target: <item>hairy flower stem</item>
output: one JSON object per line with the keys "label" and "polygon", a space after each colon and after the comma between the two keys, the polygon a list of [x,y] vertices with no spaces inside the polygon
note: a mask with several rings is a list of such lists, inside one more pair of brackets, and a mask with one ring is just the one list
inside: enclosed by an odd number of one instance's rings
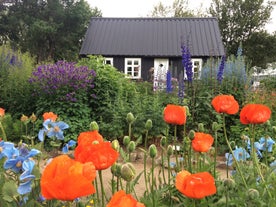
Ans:
{"label": "hairy flower stem", "polygon": [[154,189],[155,183],[154,179],[155,175],[154,176],[155,161],[153,157],[152,160],[152,164],[151,175],[152,177],[151,190],[152,197],[153,207],[156,207],[155,200],[155,193]]}
{"label": "hairy flower stem", "polygon": [[3,126],[1,120],[0,123],[0,128],[2,132],[3,139],[6,143],[7,141],[7,137]]}
{"label": "hairy flower stem", "polygon": [[147,172],[146,168],[147,156],[147,152],[145,149],[144,154],[144,178],[145,182],[146,192],[150,192],[148,190],[148,185]]}
{"label": "hairy flower stem", "polygon": [[240,175],[245,187],[248,188],[247,184],[241,171],[239,164],[234,155],[234,153],[231,146],[227,136],[225,122],[225,116],[223,113],[223,123],[224,135],[226,142],[231,154],[232,154],[233,159],[236,165],[238,171]]}
{"label": "hairy flower stem", "polygon": [[178,158],[178,151],[176,142],[177,138],[177,125],[175,125],[174,128],[174,133],[173,144],[175,153],[176,163],[176,167],[178,170],[179,165]]}
{"label": "hairy flower stem", "polygon": [[161,145],[161,163],[162,169],[161,167],[163,179],[164,184],[166,184],[165,172],[164,167],[164,149]]}
{"label": "hairy flower stem", "polygon": [[[251,150],[252,158],[254,166],[254,173],[255,175],[255,170],[256,170],[260,177],[262,181],[263,182],[265,183],[265,180],[261,171],[258,161],[255,150],[255,145],[254,147],[255,139],[255,126],[253,123],[252,128],[252,135],[250,139],[251,145]],[[267,191],[270,198],[272,198],[271,194],[266,184],[265,185],[265,187]]]}
{"label": "hairy flower stem", "polygon": [[102,207],[106,206],[105,205],[105,194],[104,187],[103,183],[102,170],[97,171],[99,172],[100,183],[101,187],[101,201]]}
{"label": "hairy flower stem", "polygon": [[216,172],[217,158],[217,131],[215,131],[215,144],[214,159],[214,174],[213,172],[215,179],[216,177]]}

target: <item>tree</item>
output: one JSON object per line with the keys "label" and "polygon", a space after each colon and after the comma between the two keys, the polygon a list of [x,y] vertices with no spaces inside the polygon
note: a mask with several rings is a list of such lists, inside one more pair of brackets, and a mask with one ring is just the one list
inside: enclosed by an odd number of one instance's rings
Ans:
{"label": "tree", "polygon": [[259,67],[266,68],[266,64],[269,63],[276,62],[276,31],[274,34],[270,34],[265,31],[261,31],[259,32],[254,33],[245,41],[244,46],[246,55],[249,60],[251,60],[250,64],[253,66],[257,66]]}
{"label": "tree", "polygon": [[273,8],[271,3],[265,4],[263,0],[212,0],[211,6],[209,9],[209,13],[213,16],[218,18],[219,25],[223,41],[227,50],[227,54],[235,54],[239,45],[244,43],[247,39],[248,40],[253,33],[260,31],[269,20],[271,13]]}
{"label": "tree", "polygon": [[4,31],[0,36],[8,38],[12,46],[25,52],[26,51],[37,57],[37,62],[45,61],[54,59],[55,61],[61,59],[71,60],[72,61],[77,59],[82,39],[87,29],[91,16],[101,16],[102,14],[97,8],[91,9],[86,1],[82,0],[25,0],[23,1],[16,1],[6,8],[5,12],[1,12],[0,23],[0,27],[5,24]]}
{"label": "tree", "polygon": [[189,9],[188,8],[188,0],[174,0],[172,6],[167,6],[163,5],[160,1],[155,7],[154,5],[153,11],[152,11],[150,16],[155,17],[193,17],[195,16],[193,11]]}

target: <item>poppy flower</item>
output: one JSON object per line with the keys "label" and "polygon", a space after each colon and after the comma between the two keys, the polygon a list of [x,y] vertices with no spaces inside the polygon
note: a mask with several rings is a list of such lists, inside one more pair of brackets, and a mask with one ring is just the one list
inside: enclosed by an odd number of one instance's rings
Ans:
{"label": "poppy flower", "polygon": [[165,108],[163,113],[163,117],[166,123],[170,124],[181,125],[185,124],[186,122],[186,111],[185,107],[178,105],[168,104]]}
{"label": "poppy flower", "polygon": [[86,146],[93,143],[94,141],[103,142],[104,140],[102,136],[97,130],[92,130],[94,131],[90,131],[82,132],[80,133],[77,140],[78,140],[78,145]]}
{"label": "poppy flower", "polygon": [[1,108],[0,109],[0,117],[3,117],[5,114],[5,109]]}
{"label": "poppy flower", "polygon": [[92,183],[96,176],[96,172],[95,167],[92,162],[83,164],[70,158],[69,156],[65,155],[61,155],[52,159],[52,161],[47,165],[42,174],[40,183],[41,187],[41,192],[43,197],[49,200],[52,199],[56,199],[65,201],[69,201],[73,200],[82,196],[86,196],[92,194],[96,192],[94,187]]}
{"label": "poppy flower", "polygon": [[266,121],[270,119],[271,113],[271,112],[270,108],[264,105],[260,104],[246,104],[242,109],[240,113],[240,120],[242,124],[261,124],[266,122]]}
{"label": "poppy flower", "polygon": [[214,97],[211,103],[214,108],[216,112],[220,113],[224,113],[232,115],[232,114],[236,114],[239,110],[239,105],[238,103],[232,95],[219,95],[215,97]]}
{"label": "poppy flower", "polygon": [[194,150],[194,151],[201,152],[207,152],[211,147],[214,141],[214,138],[209,134],[199,132],[195,132],[194,139],[192,141],[192,146]]}
{"label": "poppy flower", "polygon": [[54,123],[58,117],[57,115],[52,112],[46,112],[42,115],[45,122],[47,119],[51,119]]}
{"label": "poppy flower", "polygon": [[141,203],[136,201],[130,194],[126,194],[125,191],[121,190],[117,192],[116,192],[112,197],[110,201],[107,205],[106,207],[145,207],[145,205]]}
{"label": "poppy flower", "polygon": [[211,174],[207,172],[203,172],[192,174],[187,171],[183,170],[176,175],[175,184],[176,188],[184,195],[190,198],[197,199],[201,199],[207,196],[209,196],[215,194],[216,192],[215,180]]}
{"label": "poppy flower", "polygon": [[88,162],[93,162],[97,170],[102,170],[106,169],[115,163],[119,155],[117,151],[113,149],[111,143],[109,142],[101,142],[95,141],[86,145],[79,145],[75,148],[75,152],[74,155],[76,160],[83,163]]}

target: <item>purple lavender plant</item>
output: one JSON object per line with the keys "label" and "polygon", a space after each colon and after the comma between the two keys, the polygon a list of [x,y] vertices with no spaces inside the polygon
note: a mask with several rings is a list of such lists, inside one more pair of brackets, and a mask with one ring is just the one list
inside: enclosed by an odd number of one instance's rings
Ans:
{"label": "purple lavender plant", "polygon": [[188,47],[183,44],[181,45],[182,55],[182,63],[185,69],[186,74],[188,82],[190,82],[190,84],[193,80],[193,65],[191,59],[191,55]]}
{"label": "purple lavender plant", "polygon": [[226,58],[225,56],[222,56],[221,61],[217,74],[217,79],[220,84],[221,84],[221,83],[223,79],[223,75],[225,66],[225,62]]}
{"label": "purple lavender plant", "polygon": [[170,70],[168,70],[166,76],[166,91],[167,93],[171,93],[173,89],[172,84],[172,79]]}
{"label": "purple lavender plant", "polygon": [[78,92],[83,91],[87,91],[90,89],[94,88],[94,79],[96,75],[95,71],[90,69],[85,66],[81,66],[77,67],[75,63],[71,62],[59,61],[56,64],[42,65],[37,68],[32,74],[32,76],[29,80],[31,84],[35,86],[38,95],[44,94],[45,95],[58,96],[58,99],[62,101],[67,101],[76,102],[77,100],[76,96]]}

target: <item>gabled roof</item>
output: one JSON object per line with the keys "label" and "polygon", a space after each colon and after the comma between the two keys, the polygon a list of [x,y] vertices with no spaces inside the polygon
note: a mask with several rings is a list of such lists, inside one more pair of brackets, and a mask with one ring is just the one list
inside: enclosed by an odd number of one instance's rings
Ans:
{"label": "gabled roof", "polygon": [[168,57],[181,56],[181,43],[188,45],[190,49],[191,56],[195,57],[212,56],[220,56],[224,55],[224,49],[218,25],[218,22],[216,18],[107,18],[97,17],[95,18],[91,18],[90,24],[86,33],[85,38],[80,51],[80,55],[94,55],[113,56],[117,55],[124,56],[151,56],[160,57],[164,56]]}

